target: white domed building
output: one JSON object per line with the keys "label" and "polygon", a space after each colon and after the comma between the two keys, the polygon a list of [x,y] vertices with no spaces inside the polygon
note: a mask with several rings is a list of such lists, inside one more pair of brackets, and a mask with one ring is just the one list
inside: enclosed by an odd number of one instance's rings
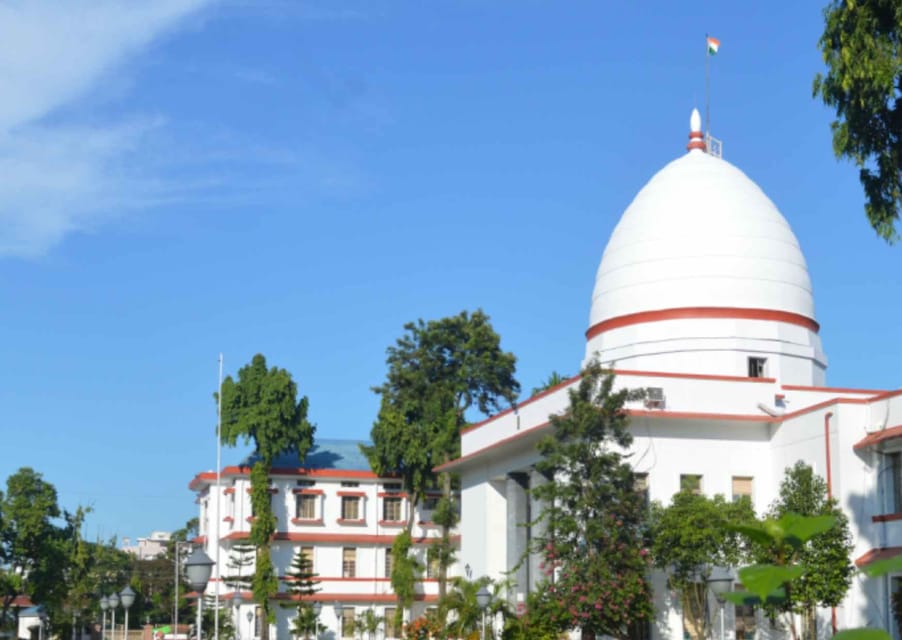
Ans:
{"label": "white domed building", "polygon": [[[762,515],[775,498],[786,468],[802,459],[826,480],[830,491],[849,516],[855,542],[854,559],[858,566],[902,552],[902,391],[831,388],[826,383],[827,358],[821,346],[810,277],[800,245],[786,219],[764,192],[737,167],[707,152],[697,111],[692,115],[687,153],[661,169],[636,195],[610,237],[594,282],[584,363],[595,357],[616,371],[618,386],[649,389],[643,405],[630,405],[635,470],[652,499],[666,504],[688,478],[706,495],[750,495],[757,512]],[[462,436],[462,457],[446,466],[462,478],[461,565],[469,565],[472,574],[502,579],[516,566],[528,545],[529,527],[519,526],[539,513],[527,490],[538,478],[533,466],[539,457],[534,446],[549,430],[548,417],[565,410],[574,378],[468,429]],[[835,617],[837,628],[865,626],[893,629],[889,599],[898,577],[857,578]],[[682,613],[671,605],[662,579],[656,580],[657,619],[651,631],[654,638],[683,638]],[[774,635],[768,622],[727,605],[723,621],[729,635],[736,638]],[[540,578],[537,557],[514,571],[513,601],[521,603]],[[828,637],[835,612],[822,611],[818,628]]]}

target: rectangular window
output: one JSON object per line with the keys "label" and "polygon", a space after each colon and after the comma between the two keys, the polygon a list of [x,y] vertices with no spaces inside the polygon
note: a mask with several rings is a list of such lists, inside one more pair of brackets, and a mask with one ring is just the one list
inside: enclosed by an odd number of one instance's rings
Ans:
{"label": "rectangular window", "polygon": [[766,358],[754,357],[748,357],[748,377],[753,378],[761,378],[766,377]]}
{"label": "rectangular window", "polygon": [[634,491],[642,497],[643,503],[647,506],[649,503],[649,496],[648,473],[633,473],[633,483]]}
{"label": "rectangular window", "polygon": [[440,564],[437,558],[427,559],[426,568],[426,577],[430,579],[437,579],[440,574]]}
{"label": "rectangular window", "polygon": [[261,608],[257,605],[254,612],[254,637],[261,637],[262,633],[262,625],[263,617]]}
{"label": "rectangular window", "polygon": [[[735,634],[736,640],[752,640],[756,634],[756,622],[755,609],[752,605],[734,604],[735,630]],[[743,591],[745,590],[742,584],[738,583],[734,585],[734,591]]]}
{"label": "rectangular window", "polygon": [[316,504],[318,499],[317,495],[300,494],[296,496],[296,513],[295,517],[298,519],[312,520],[316,518]]}
{"label": "rectangular window", "polygon": [[888,501],[887,508],[889,508],[891,513],[902,513],[902,452],[894,452],[892,453],[884,454],[887,465],[885,472],[885,477],[887,481],[887,491]]}
{"label": "rectangular window", "polygon": [[311,488],[315,486],[316,482],[312,480],[297,480],[296,483],[297,487],[307,488]]}
{"label": "rectangular window", "polygon": [[315,570],[314,565],[314,547],[310,546],[304,546],[299,549],[299,555],[304,558],[305,566],[305,570],[313,574]]}
{"label": "rectangular window", "polygon": [[384,577],[390,578],[392,573],[394,561],[391,548],[385,549],[384,568]]}
{"label": "rectangular window", "polygon": [[682,474],[680,477],[680,490],[692,493],[697,495],[701,493],[702,489],[702,475],[694,474]]}
{"label": "rectangular window", "polygon": [[440,495],[431,494],[427,494],[424,498],[421,504],[424,511],[431,511],[435,510],[441,497]]}
{"label": "rectangular window", "polygon": [[745,476],[732,476],[732,499],[734,503],[745,497],[751,500],[752,498],[753,478]]}
{"label": "rectangular window", "polygon": [[652,636],[651,625],[651,620],[639,620],[641,621],[636,621],[630,624],[627,630],[629,640],[651,640]]}
{"label": "rectangular window", "polygon": [[383,490],[386,492],[402,492],[402,483],[383,483]]}
{"label": "rectangular window", "polygon": [[353,481],[342,481],[341,483],[341,487],[350,488],[360,487],[359,486],[359,482]]}
{"label": "rectangular window", "polygon": [[395,618],[397,609],[394,607],[385,607],[383,613],[384,638],[395,638],[398,636],[395,624]]}
{"label": "rectangular window", "polygon": [[345,520],[361,520],[360,511],[360,498],[355,496],[343,496],[342,499],[341,518]]}
{"label": "rectangular window", "polygon": [[342,578],[352,578],[356,577],[356,559],[357,553],[356,548],[343,548],[342,553]]}
{"label": "rectangular window", "polygon": [[342,629],[341,638],[355,638],[355,612],[354,608],[347,606],[343,606],[341,615],[342,621],[341,629]]}
{"label": "rectangular window", "polygon": [[385,521],[402,521],[402,497],[385,497],[383,500],[383,515],[382,519]]}

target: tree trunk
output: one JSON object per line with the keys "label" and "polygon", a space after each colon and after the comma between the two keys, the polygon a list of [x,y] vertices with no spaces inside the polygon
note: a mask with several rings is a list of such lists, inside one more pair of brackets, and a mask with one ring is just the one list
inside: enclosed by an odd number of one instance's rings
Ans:
{"label": "tree trunk", "polygon": [[[439,594],[438,592],[439,602],[445,602],[447,591],[447,563],[440,562],[439,571],[438,584]],[[451,478],[450,473],[446,472],[442,474],[442,494],[444,499],[447,500],[449,505],[451,504]],[[444,543],[450,541],[450,529],[446,522],[442,524],[442,537]],[[446,455],[444,462],[447,463],[450,457]]]}
{"label": "tree trunk", "polygon": [[817,624],[816,609],[813,607],[809,607],[802,615],[802,640],[817,640]]}
{"label": "tree trunk", "polygon": [[707,595],[705,583],[689,583],[681,593],[681,604],[683,611],[683,622],[686,632],[691,640],[703,640],[707,637],[706,600]]}

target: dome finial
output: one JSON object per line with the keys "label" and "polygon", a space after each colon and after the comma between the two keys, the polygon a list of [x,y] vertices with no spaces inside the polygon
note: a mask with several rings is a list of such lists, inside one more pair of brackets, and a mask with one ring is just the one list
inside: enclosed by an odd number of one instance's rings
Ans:
{"label": "dome finial", "polygon": [[701,130],[701,118],[698,109],[694,107],[690,119],[690,133],[689,135],[690,141],[687,146],[687,150],[691,152],[694,150],[706,151],[706,147],[703,134]]}

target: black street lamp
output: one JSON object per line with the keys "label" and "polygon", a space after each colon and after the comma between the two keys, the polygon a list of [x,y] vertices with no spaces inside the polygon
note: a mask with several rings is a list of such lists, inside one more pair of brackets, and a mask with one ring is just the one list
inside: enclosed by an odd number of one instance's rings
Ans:
{"label": "black street lamp", "polygon": [[128,630],[129,622],[128,617],[129,613],[129,609],[135,601],[136,594],[132,588],[128,585],[120,592],[119,596],[121,600],[121,603],[125,611],[125,625],[124,629],[123,640],[128,640]]}
{"label": "black street lamp", "polygon": [[485,629],[486,625],[485,616],[486,611],[491,601],[492,595],[484,584],[476,594],[477,603],[482,613],[482,620],[481,639],[485,640]]}
{"label": "black street lamp", "polygon": [[203,594],[212,573],[212,569],[215,564],[199,546],[192,553],[185,562],[185,571],[188,582],[198,595],[196,636],[197,640],[201,640],[202,610],[202,604]]}

